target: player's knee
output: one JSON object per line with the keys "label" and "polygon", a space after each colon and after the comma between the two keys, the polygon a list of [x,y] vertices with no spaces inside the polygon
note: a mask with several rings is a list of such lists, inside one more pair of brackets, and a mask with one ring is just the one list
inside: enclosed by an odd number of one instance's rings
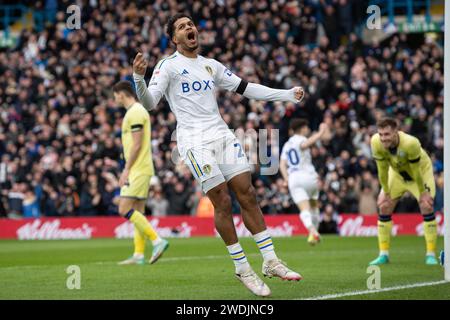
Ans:
{"label": "player's knee", "polygon": [[123,208],[119,206],[118,212],[120,216],[125,217],[127,213],[127,211]]}
{"label": "player's knee", "polygon": [[232,205],[231,198],[227,190],[219,190],[219,191],[215,193],[212,200],[215,210],[215,214],[218,215],[222,216],[223,215],[227,215],[231,214],[231,209]]}
{"label": "player's knee", "polygon": [[221,196],[219,205],[218,206],[216,209],[216,214],[222,215],[226,216],[231,214],[232,209],[232,205],[231,198],[228,194],[224,194],[226,195]]}
{"label": "player's knee", "polygon": [[118,208],[118,212],[120,216],[125,217],[129,212],[132,209],[130,205],[121,201],[119,204]]}
{"label": "player's knee", "polygon": [[251,203],[256,202],[256,191],[253,185],[249,184],[249,186],[247,186],[243,189],[241,194],[242,198],[242,200],[248,203]]}

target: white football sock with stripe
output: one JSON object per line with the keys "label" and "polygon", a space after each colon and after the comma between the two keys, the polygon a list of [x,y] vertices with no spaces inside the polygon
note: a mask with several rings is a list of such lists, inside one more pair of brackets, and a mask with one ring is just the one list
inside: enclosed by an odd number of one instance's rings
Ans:
{"label": "white football sock with stripe", "polygon": [[228,246],[227,247],[227,248],[236,268],[236,273],[239,274],[245,273],[247,271],[251,268],[248,262],[245,254],[241,246],[238,241],[238,243]]}
{"label": "white football sock with stripe", "polygon": [[263,231],[257,234],[253,235],[253,237],[263,257],[264,261],[268,261],[270,260],[277,259],[277,257],[275,253],[273,243],[271,237],[266,229]]}

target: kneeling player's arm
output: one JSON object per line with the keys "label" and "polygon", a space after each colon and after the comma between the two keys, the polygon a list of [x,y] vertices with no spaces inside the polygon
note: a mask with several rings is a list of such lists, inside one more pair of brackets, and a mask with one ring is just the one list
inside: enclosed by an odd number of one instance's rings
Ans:
{"label": "kneeling player's arm", "polygon": [[410,166],[411,172],[413,176],[413,180],[417,183],[419,190],[420,194],[421,194],[426,191],[426,189],[424,185],[424,182],[420,168],[420,160],[422,151],[421,146],[421,145],[418,139],[414,139],[409,145],[408,152],[408,159]]}
{"label": "kneeling player's arm", "polygon": [[420,194],[424,193],[426,190],[424,183],[424,182],[420,168],[420,157],[414,161],[411,161],[410,159],[410,166],[413,176],[414,181],[417,183],[419,191]]}
{"label": "kneeling player's arm", "polygon": [[136,124],[131,126],[133,143],[132,144],[128,161],[126,163],[125,168],[126,170],[130,170],[138,157],[140,151],[142,146],[143,134],[144,130],[143,129],[143,125],[141,124]]}
{"label": "kneeling player's arm", "polygon": [[384,159],[380,160],[376,159],[376,161],[378,172],[379,181],[383,191],[385,194],[389,194],[390,191],[388,185],[388,177],[389,163],[385,160]]}
{"label": "kneeling player's arm", "polygon": [[242,79],[239,85],[236,90],[236,92],[243,95],[247,98],[251,99],[269,101],[287,101],[297,103],[300,101],[295,98],[295,88],[287,90],[279,89],[275,89],[262,85],[254,83],[249,83]]}

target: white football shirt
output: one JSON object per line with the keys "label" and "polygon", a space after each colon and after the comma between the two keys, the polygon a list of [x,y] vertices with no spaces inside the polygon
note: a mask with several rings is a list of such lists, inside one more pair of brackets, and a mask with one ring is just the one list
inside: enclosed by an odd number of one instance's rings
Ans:
{"label": "white football shirt", "polygon": [[298,135],[293,135],[283,146],[281,155],[281,159],[286,160],[288,164],[288,173],[289,175],[295,172],[304,172],[314,174],[316,173],[315,169],[312,163],[311,156],[309,148],[307,149],[301,150],[300,145],[308,139],[304,136]]}
{"label": "white football shirt", "polygon": [[195,58],[188,58],[177,51],[172,55],[160,61],[156,66],[149,84],[148,89],[157,102],[165,95],[172,111],[175,115],[177,120],[177,145],[182,158],[190,148],[216,140],[234,136],[220,115],[216,98],[216,88],[220,88],[235,92],[240,83],[241,79],[219,62],[199,55]]}

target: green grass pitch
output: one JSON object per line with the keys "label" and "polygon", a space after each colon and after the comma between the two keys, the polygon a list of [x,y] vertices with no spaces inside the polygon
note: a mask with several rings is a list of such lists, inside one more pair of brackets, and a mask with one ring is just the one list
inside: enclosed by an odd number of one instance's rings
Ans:
{"label": "green grass pitch", "polygon": [[[0,241],[0,299],[196,299],[217,299],[221,300],[236,299],[258,299],[233,277],[233,265],[221,240],[217,238],[192,238],[188,239],[170,239],[170,248],[156,264],[139,266],[118,266],[117,262],[129,256],[132,251],[132,240],[100,239],[92,240],[38,241]],[[286,282],[279,279],[265,279],[273,293],[269,299],[283,300],[298,299],[367,290],[367,263],[377,256],[377,238],[342,238],[334,236],[325,236],[322,243],[315,247],[308,246],[304,237],[275,238],[274,243],[279,257],[305,278],[299,282]],[[443,280],[443,268],[439,266],[425,266],[424,261],[424,238],[414,236],[400,236],[392,239],[391,263],[381,267],[381,288]],[[353,296],[339,297],[346,299],[450,299],[450,282],[431,286]],[[244,238],[241,242],[251,264],[260,276],[262,259],[252,239]],[[65,271],[69,265],[78,265],[81,271],[81,289],[69,290],[66,285],[69,274]],[[443,239],[439,238],[438,247],[442,249]],[[151,251],[151,246],[147,247],[147,256]]]}

